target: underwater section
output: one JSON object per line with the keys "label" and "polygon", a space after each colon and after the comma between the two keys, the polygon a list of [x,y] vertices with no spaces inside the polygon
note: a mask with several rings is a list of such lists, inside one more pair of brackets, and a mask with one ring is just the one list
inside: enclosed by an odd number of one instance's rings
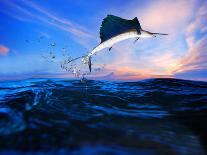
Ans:
{"label": "underwater section", "polygon": [[205,155],[207,150],[207,82],[191,81],[175,79],[151,79],[135,82],[122,82],[86,80],[85,81],[60,79],[31,79],[27,80],[0,82],[0,154],[53,154],[96,155],[100,154],[121,155],[132,155],[137,154],[152,155],[163,154],[173,155],[175,154],[188,155],[194,154]]}

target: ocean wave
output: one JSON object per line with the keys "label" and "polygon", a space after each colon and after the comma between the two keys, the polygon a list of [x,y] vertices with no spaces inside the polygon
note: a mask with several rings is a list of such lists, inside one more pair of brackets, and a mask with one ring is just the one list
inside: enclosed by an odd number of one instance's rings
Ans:
{"label": "ocean wave", "polygon": [[16,150],[16,153],[24,151],[29,152],[34,151],[37,153],[43,151],[48,151],[52,148],[61,154],[61,150],[80,153],[84,150],[92,151],[91,144],[97,146],[97,150],[108,151],[114,154],[121,154],[117,148],[121,148],[128,153],[144,151],[147,154],[158,154],[162,151],[173,154],[205,154],[205,148],[207,148],[206,134],[207,128],[207,82],[191,81],[175,79],[152,79],[135,82],[125,82],[97,81],[89,80],[84,83],[78,80],[54,79],[30,79],[21,81],[7,82],[0,82],[0,137],[3,141],[0,142],[0,150],[5,151],[12,150]]}

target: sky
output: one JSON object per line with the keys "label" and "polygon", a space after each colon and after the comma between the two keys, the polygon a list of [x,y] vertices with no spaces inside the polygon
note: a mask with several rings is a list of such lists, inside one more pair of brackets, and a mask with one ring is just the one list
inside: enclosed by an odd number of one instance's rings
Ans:
{"label": "sky", "polygon": [[[139,19],[142,29],[153,32],[167,33],[169,36],[159,36],[155,38],[151,38],[141,39],[134,43],[134,39],[129,39],[115,44],[111,50],[105,49],[93,56],[93,70],[90,76],[96,79],[102,78],[106,79],[125,80],[133,80],[158,77],[169,77],[194,80],[207,80],[207,0],[145,0],[141,1],[133,0],[128,1],[124,0],[92,0],[88,1],[80,0],[55,0],[51,1],[47,0],[0,0],[0,80],[18,79],[36,77],[72,77],[71,73],[66,71],[60,67],[60,62],[67,59],[68,55],[63,54],[64,52],[75,58],[89,52],[100,43],[99,34],[99,30],[102,20],[109,14],[115,15],[127,19],[132,19],[136,17]],[[51,53],[55,55],[54,63],[46,59],[51,56]]]}

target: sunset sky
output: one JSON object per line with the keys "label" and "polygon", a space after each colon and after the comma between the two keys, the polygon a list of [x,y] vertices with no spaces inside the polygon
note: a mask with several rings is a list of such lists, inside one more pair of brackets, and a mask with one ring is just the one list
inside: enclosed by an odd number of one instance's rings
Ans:
{"label": "sunset sky", "polygon": [[20,79],[26,77],[69,77],[72,75],[61,69],[59,64],[48,62],[42,56],[47,55],[51,50],[58,56],[56,61],[61,61],[61,50],[66,49],[72,57],[80,56],[91,51],[94,47],[100,43],[99,34],[99,29],[103,18],[110,14],[122,17],[128,19],[138,18],[143,29],[153,32],[168,33],[168,36],[159,36],[155,38],[141,39],[134,43],[134,39],[126,40],[115,45],[111,51],[106,50],[100,51],[97,55],[93,57],[93,69],[105,67],[98,72],[92,72],[93,77],[103,76],[105,79],[110,78],[127,80],[128,79],[139,79],[155,77],[172,77],[185,79],[202,80],[207,80],[207,0],[138,0],[133,0],[129,1],[123,0],[92,0],[88,1],[80,0],[55,0],[51,1],[47,0],[44,1],[40,0],[1,0],[0,3],[0,64],[0,79],[6,80],[9,79]]}

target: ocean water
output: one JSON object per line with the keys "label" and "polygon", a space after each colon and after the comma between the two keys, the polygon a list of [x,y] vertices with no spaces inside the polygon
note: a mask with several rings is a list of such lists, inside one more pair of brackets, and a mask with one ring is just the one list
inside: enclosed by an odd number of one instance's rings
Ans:
{"label": "ocean water", "polygon": [[176,154],[183,155],[205,155],[207,151],[207,82],[190,81],[175,79],[152,79],[135,82],[120,82],[98,81],[89,80],[82,82],[78,80],[54,79],[28,79],[30,80],[0,82],[0,154],[52,154],[91,155],[172,155]]}

